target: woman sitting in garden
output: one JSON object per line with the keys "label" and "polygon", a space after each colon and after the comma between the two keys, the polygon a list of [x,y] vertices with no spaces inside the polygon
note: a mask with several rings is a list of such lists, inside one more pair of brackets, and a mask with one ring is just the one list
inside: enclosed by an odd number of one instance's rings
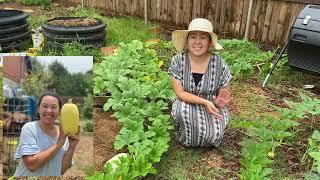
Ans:
{"label": "woman sitting in garden", "polygon": [[77,136],[70,136],[64,133],[62,127],[55,126],[55,121],[59,116],[62,104],[60,99],[56,94],[50,93],[46,93],[41,96],[37,105],[39,121],[35,121],[27,123],[23,126],[20,137],[20,141],[15,154],[15,159],[20,159],[19,163],[14,176],[61,176],[72,164],[72,158],[76,147],[79,141],[79,130]]}
{"label": "woman sitting in garden", "polygon": [[230,117],[227,105],[230,100],[230,81],[232,77],[229,68],[223,59],[216,54],[210,52],[210,49],[221,50],[222,48],[217,42],[217,36],[213,31],[212,23],[206,19],[198,18],[190,22],[188,30],[175,30],[172,35],[173,44],[179,53],[173,57],[169,71],[172,76],[173,89],[177,97],[172,106],[172,114],[177,130],[176,137],[179,142],[188,147],[202,147],[219,146],[222,141],[224,131]]}

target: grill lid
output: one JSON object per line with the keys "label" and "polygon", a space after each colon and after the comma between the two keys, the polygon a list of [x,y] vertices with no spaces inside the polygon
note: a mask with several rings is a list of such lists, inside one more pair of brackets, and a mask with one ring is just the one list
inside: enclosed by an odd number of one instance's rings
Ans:
{"label": "grill lid", "polygon": [[319,21],[320,23],[320,6],[316,5],[307,5],[300,13],[298,16],[298,19],[306,19],[308,22],[308,20],[315,21]]}

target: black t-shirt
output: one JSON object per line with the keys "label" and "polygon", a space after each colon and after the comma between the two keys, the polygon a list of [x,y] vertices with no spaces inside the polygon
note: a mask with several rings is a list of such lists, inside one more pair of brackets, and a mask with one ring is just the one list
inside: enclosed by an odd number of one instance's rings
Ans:
{"label": "black t-shirt", "polygon": [[203,75],[204,74],[198,73],[192,73],[192,75],[196,85],[197,86],[201,79]]}

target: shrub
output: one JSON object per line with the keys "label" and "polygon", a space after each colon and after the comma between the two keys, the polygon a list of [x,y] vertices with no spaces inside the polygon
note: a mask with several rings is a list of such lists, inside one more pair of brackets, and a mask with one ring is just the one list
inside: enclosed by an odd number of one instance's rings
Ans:
{"label": "shrub", "polygon": [[90,120],[89,122],[86,122],[84,129],[84,131],[89,132],[93,132],[93,124]]}
{"label": "shrub", "polygon": [[92,95],[90,94],[86,97],[85,102],[83,106],[83,117],[87,118],[88,119],[92,119],[93,113],[93,102]]}

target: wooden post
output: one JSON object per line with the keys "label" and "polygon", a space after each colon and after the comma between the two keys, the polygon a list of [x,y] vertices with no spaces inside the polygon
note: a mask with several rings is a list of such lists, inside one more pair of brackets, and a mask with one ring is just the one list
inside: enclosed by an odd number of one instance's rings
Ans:
{"label": "wooden post", "polygon": [[84,7],[84,0],[81,0],[81,7]]}
{"label": "wooden post", "polygon": [[251,19],[252,13],[251,14],[252,10],[253,0],[250,0],[249,4],[249,8],[248,11],[246,24],[245,35],[244,39],[248,39],[249,28]]}
{"label": "wooden post", "polygon": [[145,23],[146,25],[148,20],[147,19],[147,0],[144,0],[144,13]]}

